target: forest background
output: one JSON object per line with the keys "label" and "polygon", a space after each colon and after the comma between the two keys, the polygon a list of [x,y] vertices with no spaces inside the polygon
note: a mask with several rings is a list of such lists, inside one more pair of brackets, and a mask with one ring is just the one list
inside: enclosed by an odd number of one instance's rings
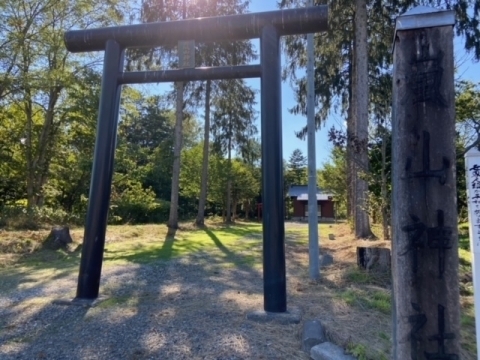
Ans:
{"label": "forest background", "polygon": [[[51,223],[83,224],[87,207],[97,119],[103,57],[101,53],[69,54],[63,43],[63,33],[68,30],[144,22],[177,20],[183,17],[203,17],[304,6],[302,1],[187,0],[185,9],[182,0],[145,0],[141,2],[118,0],[0,0],[0,11],[4,20],[0,26],[0,226],[32,228]],[[261,202],[261,165],[258,81],[235,81],[189,82],[184,89],[182,143],[179,187],[178,214],[180,219],[218,215],[231,222],[238,216],[255,218],[257,203]],[[476,62],[480,56],[479,0],[439,1],[392,1],[369,0],[364,2],[369,15],[367,27],[369,49],[368,76],[369,103],[368,112],[368,168],[361,170],[361,177],[368,185],[368,198],[363,208],[373,222],[388,224],[391,183],[389,165],[391,77],[391,49],[395,17],[414,6],[427,5],[442,9],[451,8],[457,12],[456,38],[457,142],[458,209],[461,220],[466,218],[463,155],[466,149],[478,143],[480,126],[480,72]],[[173,86],[127,86],[123,89],[109,219],[110,223],[132,223],[165,222],[169,216],[176,122],[175,111],[176,94]],[[346,1],[315,1],[330,6],[330,31],[316,35],[316,99],[318,183],[321,188],[334,194],[339,217],[351,217],[352,202],[356,200],[348,191],[352,180],[348,178],[348,126],[352,121],[355,89],[352,79],[354,59],[356,2]],[[285,195],[291,184],[307,184],[304,132],[305,116],[305,37],[291,37],[283,40],[283,61],[284,71],[283,100]],[[258,62],[258,42],[245,41],[228,44],[196,44],[196,66],[232,65]],[[127,52],[126,69],[130,71],[179,67],[175,48],[162,48],[149,51],[134,49]],[[202,173],[207,173],[206,192],[202,192]],[[199,203],[203,196],[205,205]]]}

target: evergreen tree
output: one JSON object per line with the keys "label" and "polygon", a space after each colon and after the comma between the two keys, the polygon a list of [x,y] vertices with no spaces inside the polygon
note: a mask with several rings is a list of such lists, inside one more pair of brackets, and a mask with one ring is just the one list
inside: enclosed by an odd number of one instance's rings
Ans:
{"label": "evergreen tree", "polygon": [[[166,21],[181,19],[184,13],[190,18],[217,16],[245,13],[248,9],[249,0],[220,0],[204,2],[180,1],[166,2],[162,0],[145,0],[142,4],[141,22]],[[210,107],[212,100],[218,88],[218,82],[207,81],[203,84],[191,82],[187,84],[186,95],[187,101],[190,105],[197,106],[200,102],[204,101],[204,141],[202,175],[198,211],[196,222],[197,226],[203,226],[204,220],[204,210],[207,194],[208,164],[210,133]],[[196,66],[219,66],[245,64],[255,58],[253,47],[249,41],[237,41],[233,42],[221,42],[196,44],[195,57]],[[128,63],[130,68],[161,68],[177,66],[177,60],[174,54],[174,48],[168,47],[154,50],[131,50]],[[175,213],[175,204],[172,204],[172,212]],[[175,222],[173,218],[171,226],[176,227]],[[178,163],[176,171],[180,169]]]}
{"label": "evergreen tree", "polygon": [[248,151],[249,140],[256,134],[257,130],[254,124],[256,113],[253,107],[255,103],[255,92],[247,86],[244,80],[224,80],[219,85],[219,95],[214,101],[214,107],[212,129],[214,140],[214,147],[218,153],[227,154],[227,164],[229,171],[226,193],[226,219],[227,223],[231,222],[231,193],[232,173],[231,169],[232,163],[232,151],[235,150],[241,155]]}
{"label": "evergreen tree", "polygon": [[[339,108],[347,117],[347,180],[348,184],[347,207],[350,216],[356,218],[355,210],[359,210],[358,217],[362,225],[357,233],[367,237],[370,232],[365,206],[361,202],[365,186],[362,181],[360,173],[368,171],[368,159],[365,151],[357,151],[366,148],[368,133],[368,107],[366,113],[364,104],[361,113],[362,121],[358,123],[357,101],[354,93],[356,81],[362,78],[361,92],[362,104],[368,103],[369,96],[383,92],[370,92],[365,81],[368,77],[381,78],[389,75],[385,69],[389,55],[387,50],[391,44],[393,28],[387,12],[389,6],[367,7],[371,12],[370,21],[365,25],[365,15],[362,15],[363,24],[357,19],[356,2],[343,1],[316,1],[317,4],[329,3],[329,31],[315,35],[316,60],[315,79],[315,97],[318,110],[316,114],[317,127],[325,120],[332,108]],[[284,75],[291,78],[296,89],[298,105],[291,109],[292,112],[306,114],[306,78],[296,78],[296,69],[306,66],[306,47],[303,37],[287,37],[286,44],[287,64]],[[375,29],[368,52],[368,63],[364,48],[363,53],[355,57],[355,49],[361,44],[366,45],[366,41],[355,42],[355,27],[358,22],[358,28],[366,30],[362,32],[363,36]],[[284,0],[279,5],[286,7],[298,6],[300,1]],[[361,72],[356,71],[357,61],[365,59]],[[306,134],[306,127],[296,134],[303,138]],[[366,5],[364,2],[361,8],[365,10]],[[357,191],[357,181],[360,185]]]}
{"label": "evergreen tree", "polygon": [[[197,45],[197,63],[206,66],[213,66],[236,65],[245,64],[256,58],[251,41],[236,41],[234,42],[220,42]],[[209,80],[205,82],[205,91],[203,91],[203,85],[196,86],[194,91],[197,101],[202,99],[204,94],[204,120],[204,141],[201,186],[199,197],[199,203],[196,221],[196,226],[203,226],[204,222],[204,212],[207,196],[208,166],[210,131],[210,116],[211,112],[210,107],[213,92],[213,98],[218,90],[218,81],[213,82]],[[250,1],[234,0],[216,0],[218,1],[208,2],[206,6],[202,7],[200,16],[216,16],[246,13]]]}
{"label": "evergreen tree", "polygon": [[[354,208],[362,210],[365,206],[357,204],[359,196],[366,189],[357,173],[368,172],[368,160],[363,154],[360,161],[356,155],[359,144],[362,149],[366,148],[365,134],[368,130],[365,126],[365,115],[361,115],[362,124],[357,124],[358,114],[355,105],[358,101],[354,96],[369,94],[369,117],[384,117],[388,111],[391,85],[391,56],[390,52],[396,16],[417,5],[426,5],[455,9],[458,20],[456,24],[457,35],[465,35],[465,47],[467,51],[473,51],[478,60],[480,53],[480,31],[478,27],[480,11],[480,0],[439,1],[435,0],[399,0],[388,3],[378,0],[362,1],[361,9],[368,11],[367,33],[368,37],[368,89],[363,85],[357,92],[355,83],[361,74],[356,69],[358,60],[367,59],[364,54],[356,54],[360,45],[357,40],[359,35],[363,35],[361,44],[365,44],[364,32],[358,33],[358,29],[365,29],[365,20],[360,24],[357,3],[349,1],[333,1],[317,0],[316,4],[329,4],[329,31],[316,35],[316,54],[315,87],[318,110],[316,120],[318,125],[325,119],[332,108],[339,108],[347,117],[347,181],[349,185],[348,206],[349,214],[353,215]],[[297,37],[286,38],[287,63],[284,74],[291,79],[297,93],[298,105],[293,108],[292,112],[306,114],[306,78],[296,78],[296,69],[306,66],[306,55],[304,37]],[[281,0],[280,7],[293,7],[302,6],[303,2],[299,0]],[[367,236],[369,232],[368,226],[362,226],[356,234],[360,236]],[[298,136],[305,136],[306,132],[305,128],[298,132]],[[359,178],[361,189],[356,188]],[[365,74],[365,65],[361,73]],[[366,18],[363,10],[362,19]]]}
{"label": "evergreen tree", "polygon": [[287,166],[285,178],[287,183],[287,188],[292,185],[306,185],[308,181],[307,170],[307,157],[303,155],[302,151],[299,149],[295,149],[292,153],[289,159]]}

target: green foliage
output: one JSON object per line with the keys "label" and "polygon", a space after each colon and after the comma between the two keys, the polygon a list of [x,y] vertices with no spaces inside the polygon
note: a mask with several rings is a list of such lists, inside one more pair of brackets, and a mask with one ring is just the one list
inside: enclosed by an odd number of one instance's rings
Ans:
{"label": "green foliage", "polygon": [[140,183],[136,182],[129,182],[124,190],[120,193],[116,193],[115,188],[112,194],[111,201],[111,208],[109,214],[112,223],[136,223],[159,222],[165,221],[168,217],[169,205],[167,201],[156,201],[155,194],[152,189],[144,189]]}
{"label": "green foliage", "polygon": [[471,146],[480,145],[480,84],[476,84],[469,81],[459,81],[456,85],[455,107],[459,147],[463,148],[467,151]]}
{"label": "green foliage", "polygon": [[260,179],[260,172],[258,168],[252,167],[247,165],[241,161],[237,159],[235,159],[232,164],[232,200],[235,205],[240,203],[249,201],[256,197],[260,192],[261,188]]}
{"label": "green foliage", "polygon": [[349,343],[347,346],[347,351],[354,356],[359,360],[369,360],[367,356],[367,348],[362,344],[357,344]]}
{"label": "green foliage", "polygon": [[360,284],[367,284],[372,283],[372,279],[371,274],[358,268],[354,268],[352,269],[351,269],[345,273],[345,280],[353,283]]}
{"label": "green foliage", "polygon": [[200,192],[201,176],[203,152],[203,145],[204,144],[200,143],[189,149],[183,149],[181,157],[182,170],[180,174],[180,193],[184,196],[190,198],[197,198]]}
{"label": "green foliage", "polygon": [[208,200],[213,203],[218,204],[224,205],[225,203],[227,181],[228,179],[228,167],[227,160],[221,156],[217,154],[213,154],[210,158],[209,169],[209,181]]}
{"label": "green foliage", "polygon": [[[382,223],[381,219],[382,215],[382,206],[386,207],[387,220],[389,223],[390,205],[390,201],[392,188],[391,159],[391,130],[380,124],[377,129],[375,136],[369,143],[369,172],[365,176],[369,186],[369,210],[373,223]],[[381,192],[383,184],[385,187],[385,194]]]}
{"label": "green foliage", "polygon": [[26,197],[26,185],[24,180],[26,176],[24,158],[24,149],[22,142],[23,137],[22,128],[18,123],[22,115],[22,110],[15,104],[0,107],[0,207],[6,205],[11,205],[18,199]]}
{"label": "green foliage", "polygon": [[466,221],[468,217],[467,208],[466,181],[466,173],[464,157],[465,152],[471,148],[480,145],[480,84],[475,84],[468,81],[461,81],[457,83],[455,102],[457,136],[456,149],[457,156],[456,161],[457,197],[457,210],[460,222]]}
{"label": "green foliage", "polygon": [[7,205],[0,208],[0,227],[4,227],[10,229],[28,229],[35,230],[43,226],[66,225],[64,224],[71,225],[82,224],[83,218],[77,213],[71,213],[59,208],[54,208],[46,206],[40,207],[28,208],[26,200],[12,205]]}
{"label": "green foliage", "polygon": [[27,0],[5,0],[0,3],[0,10],[4,20],[0,29],[0,92],[1,106],[16,111],[15,127],[20,130],[20,139],[23,146],[21,152],[21,160],[24,166],[25,190],[29,209],[37,206],[42,207],[46,201],[46,185],[52,173],[52,162],[55,155],[61,148],[63,138],[69,129],[70,122],[69,112],[71,105],[69,96],[76,83],[90,66],[91,62],[85,60],[85,55],[75,55],[68,52],[64,45],[63,36],[65,31],[74,27],[100,26],[109,24],[122,18],[119,10],[120,0],[97,1],[49,0],[39,2]]}
{"label": "green foliage", "polygon": [[[475,333],[475,312],[474,305],[473,301],[466,301],[462,304],[460,322],[461,326],[461,344],[462,348],[468,351],[473,354],[476,354],[478,345],[476,342]],[[465,299],[472,298],[470,293]]]}
{"label": "green foliage", "polygon": [[339,297],[349,305],[354,306],[367,307],[365,308],[374,309],[380,312],[387,314],[391,313],[391,294],[385,291],[381,290],[370,290],[368,291],[356,288],[351,288],[340,293]]}
{"label": "green foliage", "polygon": [[[59,206],[67,212],[76,212],[83,220],[86,209],[86,204],[81,204],[88,195],[88,186],[91,176],[95,138],[95,132],[99,101],[101,77],[97,72],[87,69],[81,73],[81,81],[76,82],[68,92],[70,101],[66,110],[69,126],[65,128],[61,136],[57,137],[58,145],[56,153],[52,157],[50,181],[46,183],[45,188],[46,203],[52,206]],[[85,207],[85,211],[77,212],[77,209]]]}

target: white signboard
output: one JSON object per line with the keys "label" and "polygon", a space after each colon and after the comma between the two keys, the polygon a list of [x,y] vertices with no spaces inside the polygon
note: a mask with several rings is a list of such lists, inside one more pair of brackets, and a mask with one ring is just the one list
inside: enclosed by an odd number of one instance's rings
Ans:
{"label": "white signboard", "polygon": [[472,269],[474,293],[474,303],[476,323],[476,336],[477,344],[480,344],[480,264],[478,256],[480,256],[480,151],[475,147],[467,152],[465,156],[466,166],[466,181],[469,223],[470,246],[472,253]]}
{"label": "white signboard", "polygon": [[471,251],[474,253],[480,253],[480,151],[474,147],[475,148],[470,149],[465,156],[466,162],[466,180],[468,209],[469,215],[470,237]]}
{"label": "white signboard", "polygon": [[178,41],[179,68],[194,68],[195,66],[195,43],[192,39],[187,41]]}

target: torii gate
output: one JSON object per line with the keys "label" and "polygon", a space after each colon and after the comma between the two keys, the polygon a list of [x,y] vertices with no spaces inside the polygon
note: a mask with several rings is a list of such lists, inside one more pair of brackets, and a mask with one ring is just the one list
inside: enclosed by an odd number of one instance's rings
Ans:
{"label": "torii gate", "polygon": [[[72,52],[105,51],[95,148],[86,223],[76,297],[78,299],[97,299],[99,290],[112,179],[121,88],[122,84],[194,81],[261,77],[261,133],[262,157],[263,236],[264,311],[280,313],[287,311],[286,295],[285,242],[283,182],[280,36],[313,33],[327,30],[328,6],[311,7],[227,16],[141,24],[65,32],[64,38],[67,49]],[[153,47],[176,43],[183,40],[193,40],[201,42],[254,39],[260,37],[260,64],[250,65],[167,70],[163,71],[124,72],[124,50],[130,47]]]}

